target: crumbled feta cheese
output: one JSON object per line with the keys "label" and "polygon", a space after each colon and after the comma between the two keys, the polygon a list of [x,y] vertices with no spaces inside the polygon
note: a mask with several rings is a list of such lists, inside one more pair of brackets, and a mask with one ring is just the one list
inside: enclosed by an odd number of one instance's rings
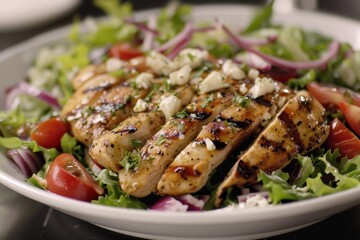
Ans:
{"label": "crumbled feta cheese", "polygon": [[275,85],[274,81],[270,78],[265,77],[261,78],[259,78],[259,77],[255,79],[255,83],[249,91],[251,95],[254,99],[269,93],[273,92],[275,89]]}
{"label": "crumbled feta cheese", "polygon": [[185,139],[185,135],[184,134],[180,134],[178,138],[181,140],[184,140]]}
{"label": "crumbled feta cheese", "polygon": [[167,119],[168,119],[180,110],[181,104],[180,100],[175,96],[171,95],[163,100],[161,102],[159,105],[160,110],[162,111],[166,118]]}
{"label": "crumbled feta cheese", "polygon": [[248,73],[248,77],[252,79],[255,79],[259,77],[259,71],[256,69],[250,69]]}
{"label": "crumbled feta cheese", "polygon": [[286,101],[286,97],[280,97],[277,103],[277,105],[280,109],[283,105],[284,107],[284,105]]}
{"label": "crumbled feta cheese", "polygon": [[136,77],[135,81],[137,88],[142,89],[147,89],[151,87],[152,83],[152,81],[154,78],[153,74],[145,72],[143,72]]}
{"label": "crumbled feta cheese", "polygon": [[184,66],[178,70],[171,73],[170,72],[169,79],[169,83],[175,85],[184,85],[189,82],[190,76],[191,70],[192,70],[190,66],[188,65],[186,65]]}
{"label": "crumbled feta cheese", "polygon": [[148,107],[148,103],[145,101],[141,99],[138,99],[133,109],[135,113],[136,112],[142,112],[146,111]]}
{"label": "crumbled feta cheese", "polygon": [[262,127],[266,126],[269,121],[271,120],[272,116],[269,112],[265,112],[263,116],[262,115],[260,124]]}
{"label": "crumbled feta cheese", "polygon": [[240,89],[239,87],[239,92],[243,95],[245,95],[248,91],[248,89],[245,84],[241,84]]}
{"label": "crumbled feta cheese", "polygon": [[151,68],[154,72],[158,74],[169,75],[172,71],[176,70],[176,64],[172,61],[162,54],[158,52],[154,51],[152,51],[146,58],[146,65]]}
{"label": "crumbled feta cheese", "polygon": [[223,79],[222,74],[216,71],[212,71],[200,84],[199,86],[199,90],[201,94],[207,93],[212,91],[220,89],[229,87],[230,85],[226,83],[223,82]]}
{"label": "crumbled feta cheese", "polygon": [[122,69],[126,64],[126,62],[121,60],[117,58],[109,58],[106,62],[106,71],[108,72],[112,72]]}
{"label": "crumbled feta cheese", "polygon": [[192,148],[195,148],[199,145],[201,145],[201,143],[197,141],[196,142],[192,142],[191,145]]}
{"label": "crumbled feta cheese", "polygon": [[256,194],[255,196],[247,198],[245,204],[246,207],[254,207],[258,206],[259,207],[265,207],[269,205],[269,203],[267,199],[263,196],[259,194]]}
{"label": "crumbled feta cheese", "polygon": [[208,58],[208,52],[204,50],[193,48],[187,48],[185,49],[184,49],[175,57],[174,62],[177,66],[179,68],[183,66],[188,65],[192,68],[196,68],[200,66],[201,66],[202,62]]}
{"label": "crumbled feta cheese", "polygon": [[222,70],[224,74],[236,80],[241,80],[245,78],[245,73],[238,67],[236,63],[235,63],[231,60],[226,60],[222,66]]}
{"label": "crumbled feta cheese", "polygon": [[209,138],[205,138],[205,144],[208,151],[212,151],[216,150],[216,146],[214,144]]}
{"label": "crumbled feta cheese", "polygon": [[197,77],[192,79],[191,78],[190,83],[192,85],[198,85],[203,79],[201,77]]}
{"label": "crumbled feta cheese", "polygon": [[221,92],[217,92],[216,98],[219,99],[223,98],[223,96]]}

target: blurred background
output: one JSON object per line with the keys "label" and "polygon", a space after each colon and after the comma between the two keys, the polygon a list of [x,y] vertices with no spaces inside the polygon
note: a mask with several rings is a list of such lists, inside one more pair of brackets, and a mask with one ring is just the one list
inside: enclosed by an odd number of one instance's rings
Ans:
{"label": "blurred background", "polygon": [[[0,50],[25,40],[33,36],[51,29],[72,23],[74,15],[78,16],[82,19],[89,15],[98,16],[103,14],[100,10],[94,7],[91,0],[54,0],[50,1],[46,0],[0,0]],[[340,1],[336,0],[277,0],[276,4],[279,9],[287,10],[297,8],[312,11],[324,12],[355,19],[360,21],[360,1],[356,0],[344,0]],[[149,1],[143,0],[131,0],[134,10],[139,10],[163,6],[170,1],[164,0]],[[232,4],[236,3],[240,4],[261,5],[265,4],[268,0],[222,0],[220,4]],[[198,4],[215,4],[220,2],[217,0],[184,0],[183,3]]]}

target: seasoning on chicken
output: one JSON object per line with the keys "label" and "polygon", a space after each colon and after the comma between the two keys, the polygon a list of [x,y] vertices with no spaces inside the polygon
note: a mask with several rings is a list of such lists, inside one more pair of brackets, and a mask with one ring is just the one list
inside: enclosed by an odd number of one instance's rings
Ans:
{"label": "seasoning on chicken", "polygon": [[239,188],[256,183],[259,170],[269,173],[275,170],[280,169],[287,165],[296,154],[304,154],[318,147],[324,142],[328,135],[329,129],[324,120],[324,115],[325,111],[322,105],[315,99],[310,96],[308,92],[304,91],[300,91],[286,104],[276,117],[256,139],[249,149],[242,154],[238,156],[237,160],[225,179],[220,185],[216,193],[216,206],[220,206],[228,189],[234,187]]}
{"label": "seasoning on chicken", "polygon": [[189,104],[194,95],[193,89],[187,86],[185,87],[180,87],[171,92],[165,91],[163,87],[157,90],[157,92],[151,97],[151,101],[145,110],[134,114],[120,123],[117,127],[95,139],[94,140],[89,149],[89,154],[99,164],[116,172],[121,168],[119,161],[125,157],[126,152],[131,151],[142,146],[150,138],[165,124],[165,114],[159,109],[159,105],[162,99],[172,95],[178,96],[180,103],[180,109],[182,109],[188,104]]}
{"label": "seasoning on chicken", "polygon": [[[219,166],[229,155],[252,135],[259,131],[262,127],[266,125],[287,100],[294,95],[293,91],[281,84],[273,81],[275,87],[274,91],[270,92],[263,96],[254,99],[250,97],[242,97],[238,96],[230,107],[221,112],[215,120],[206,125],[195,139],[179,154],[166,170],[157,186],[157,190],[160,195],[180,195],[197,192],[205,185],[213,170]],[[250,90],[257,88],[255,84]]]}

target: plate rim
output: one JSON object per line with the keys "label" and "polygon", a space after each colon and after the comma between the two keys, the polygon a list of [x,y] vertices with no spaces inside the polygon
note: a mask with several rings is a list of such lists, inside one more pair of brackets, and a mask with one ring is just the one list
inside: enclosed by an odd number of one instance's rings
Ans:
{"label": "plate rim", "polygon": [[[221,224],[228,223],[237,223],[269,219],[280,218],[294,215],[294,210],[300,211],[304,213],[328,209],[329,205],[322,204],[325,201],[331,203],[331,207],[337,206],[339,200],[345,198],[347,202],[351,202],[354,206],[359,203],[352,203],[360,199],[360,187],[343,191],[318,198],[309,199],[268,208],[250,208],[239,211],[227,211],[195,212],[177,213],[120,208],[105,206],[82,202],[57,195],[36,188],[25,182],[21,182],[0,169],[0,183],[13,190],[29,198],[62,211],[65,211],[60,207],[65,203],[67,207],[67,211],[93,216],[100,216],[104,218],[111,216],[115,220],[130,220],[134,222],[138,222],[140,217],[142,222],[151,222],[155,221],[151,217],[155,216],[157,219],[157,224],[189,224],[189,219],[193,220],[191,224],[195,222],[199,225],[219,224],[218,218],[209,218],[209,216],[214,216],[221,217]],[[63,40],[66,36],[71,25],[66,25],[40,34],[14,45],[0,52],[0,64],[11,56],[22,52],[35,44],[42,44],[60,40],[58,35],[63,35]],[[255,7],[244,4],[208,4],[205,8],[232,7],[245,7],[255,9]],[[134,12],[138,15],[142,14],[145,15],[158,11],[158,8]],[[315,13],[310,12],[311,15],[321,15],[333,18],[339,18],[335,15],[326,13]],[[352,22],[360,27],[360,22],[343,17],[338,17],[344,20]],[[296,10],[300,14],[309,13],[308,11]],[[94,209],[91,214],[87,210],[89,207]],[[120,213],[109,215],[109,213],[115,211]],[[45,199],[46,203],[42,202],[41,196]],[[258,214],[259,212],[267,215]],[[193,5],[194,8],[199,6]]]}

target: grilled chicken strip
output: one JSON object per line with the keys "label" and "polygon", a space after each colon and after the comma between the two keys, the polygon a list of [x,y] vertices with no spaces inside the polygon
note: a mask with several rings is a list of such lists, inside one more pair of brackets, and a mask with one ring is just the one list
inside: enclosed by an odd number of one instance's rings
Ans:
{"label": "grilled chicken strip", "polygon": [[247,140],[249,136],[260,130],[276,113],[279,108],[289,99],[294,95],[293,91],[285,87],[283,84],[274,82],[276,86],[275,91],[267,94],[257,99],[246,98],[245,101],[249,101],[246,105],[242,106],[238,103],[232,105],[219,114],[219,115],[214,121],[209,123],[199,134],[175,159],[167,168],[157,186],[157,190],[160,195],[173,195],[173,196],[197,192],[205,185],[213,170],[219,166],[232,152],[236,148]]}
{"label": "grilled chicken strip", "polygon": [[82,69],[77,73],[72,81],[72,84],[75,90],[79,89],[83,84],[92,78],[100,74],[102,74],[106,72],[106,69],[104,64],[99,64],[101,65],[90,65]]}
{"label": "grilled chicken strip", "polygon": [[110,75],[106,74],[99,74],[88,80],[76,90],[72,97],[69,99],[63,108],[61,114],[64,119],[74,110],[83,106],[90,104],[98,98],[103,92],[103,91],[108,89],[120,83],[122,80],[115,78]]}
{"label": "grilled chicken strip", "polygon": [[105,132],[111,130],[133,113],[133,108],[138,99],[144,98],[150,91],[150,89],[138,89],[131,87],[130,80],[112,88],[108,91],[104,93],[97,99],[95,103],[84,108],[80,108],[73,111],[73,116],[83,116],[74,121],[70,121],[72,128],[72,132],[75,138],[87,146],[91,144],[93,140]]}
{"label": "grilled chicken strip", "polygon": [[158,107],[162,98],[172,95],[177,95],[181,103],[181,110],[188,104],[189,104],[194,95],[194,90],[187,86],[176,89],[172,92],[164,92],[159,89],[157,94],[153,96],[147,111],[145,112],[136,113],[120,123],[117,127],[96,139],[95,138],[89,149],[90,156],[98,163],[106,168],[110,169],[117,173],[121,166],[120,166],[119,161],[123,159],[126,153],[140,147],[160,129],[165,123],[165,117],[162,111],[160,111]]}
{"label": "grilled chicken strip", "polygon": [[273,171],[282,168],[289,163],[296,154],[304,154],[320,146],[328,136],[329,128],[324,121],[324,115],[325,111],[322,105],[315,99],[310,96],[308,92],[304,91],[300,91],[288,102],[269,125],[256,139],[249,149],[243,154],[239,155],[237,161],[230,171],[225,179],[220,185],[216,193],[216,206],[220,206],[224,197],[228,189],[234,187],[241,188],[247,185],[256,183],[258,172],[261,170],[269,174]]}
{"label": "grilled chicken strip", "polygon": [[124,168],[119,171],[119,181],[122,189],[130,195],[137,197],[144,197],[156,190],[156,186],[167,166],[172,162],[174,158],[199,132],[203,126],[214,119],[219,113],[231,105],[231,100],[232,94],[227,91],[223,91],[221,96],[214,97],[214,94],[207,94],[201,95],[193,102],[187,106],[183,112],[179,112],[166,123],[152,138],[147,141],[140,151],[138,157],[140,161],[136,167],[132,169],[128,169]]}

